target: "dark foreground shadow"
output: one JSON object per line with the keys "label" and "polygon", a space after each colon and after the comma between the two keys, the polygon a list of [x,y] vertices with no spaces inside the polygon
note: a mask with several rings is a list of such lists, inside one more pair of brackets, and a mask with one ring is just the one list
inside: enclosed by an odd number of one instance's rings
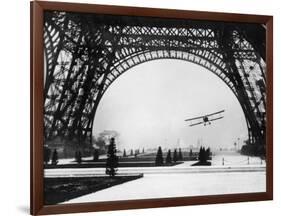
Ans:
{"label": "dark foreground shadow", "polygon": [[63,202],[91,193],[111,187],[120,184],[137,179],[143,177],[143,174],[134,174],[135,175],[109,177],[107,176],[101,177],[74,177],[52,178],[45,178],[44,181],[45,186],[44,190],[45,205],[50,205],[57,204]]}

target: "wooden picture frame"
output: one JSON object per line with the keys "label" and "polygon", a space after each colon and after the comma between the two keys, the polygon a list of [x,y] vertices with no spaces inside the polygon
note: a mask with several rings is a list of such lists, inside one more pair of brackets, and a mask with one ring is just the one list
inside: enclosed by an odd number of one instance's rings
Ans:
{"label": "wooden picture frame", "polygon": [[[52,214],[115,210],[177,206],[207,204],[268,200],[273,200],[273,16],[238,14],[206,12],[178,10],[114,6],[54,2],[36,1],[31,2],[30,13],[31,29],[30,50],[31,60],[30,64],[31,72],[31,84],[30,88],[31,106],[30,114],[31,129],[30,140],[31,138],[30,167],[31,171],[30,180],[30,213],[35,215],[40,214]],[[67,12],[130,16],[151,17],[162,19],[193,20],[202,21],[234,23],[249,23],[260,24],[264,26],[266,34],[265,54],[264,56],[266,64],[266,167],[266,192],[252,193],[231,194],[200,196],[181,197],[133,200],[85,203],[48,205],[44,205],[44,163],[43,154],[44,132],[44,98],[43,94],[44,86],[44,41],[43,37],[44,27],[44,11],[63,11]]]}

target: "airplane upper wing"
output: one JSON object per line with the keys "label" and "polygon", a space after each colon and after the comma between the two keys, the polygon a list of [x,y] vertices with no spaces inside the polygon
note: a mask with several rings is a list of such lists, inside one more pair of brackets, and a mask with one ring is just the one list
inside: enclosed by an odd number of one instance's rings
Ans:
{"label": "airplane upper wing", "polygon": [[210,116],[215,115],[221,113],[222,113],[226,110],[223,110],[209,114],[205,115],[206,116]]}
{"label": "airplane upper wing", "polygon": [[189,118],[191,119],[187,119],[184,121],[189,121],[202,118],[205,116],[198,116],[200,117]]}
{"label": "airplane upper wing", "polygon": [[223,115],[222,117],[212,118],[214,119],[209,119],[209,121],[213,121],[218,120],[223,118]]}
{"label": "airplane upper wing", "polygon": [[187,119],[184,121],[189,121],[199,119],[205,117],[214,115],[219,114],[224,112],[226,110],[223,110],[209,114],[205,115],[192,118]]}

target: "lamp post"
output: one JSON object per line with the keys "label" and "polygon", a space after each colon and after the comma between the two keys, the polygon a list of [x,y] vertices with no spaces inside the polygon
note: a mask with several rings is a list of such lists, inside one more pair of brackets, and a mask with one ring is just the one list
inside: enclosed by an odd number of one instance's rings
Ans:
{"label": "lamp post", "polygon": [[237,141],[237,150],[239,151],[240,150],[239,147],[240,142],[240,138],[238,138]]}

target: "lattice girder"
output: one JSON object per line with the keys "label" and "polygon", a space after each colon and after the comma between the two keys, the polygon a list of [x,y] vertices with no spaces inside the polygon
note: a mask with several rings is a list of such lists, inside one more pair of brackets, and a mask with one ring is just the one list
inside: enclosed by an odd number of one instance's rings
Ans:
{"label": "lattice girder", "polygon": [[[106,90],[119,76],[134,66],[155,59],[179,59],[192,62],[206,68],[215,74],[226,83],[238,99],[245,114],[251,140],[259,139],[264,136],[265,114],[265,84],[266,78],[263,45],[258,44],[264,37],[252,38],[253,26],[248,24],[228,24],[226,29],[225,24],[217,22],[186,21],[169,19],[165,22],[161,19],[153,18],[115,16],[58,12],[46,12],[44,34],[46,63],[44,96],[45,100],[44,110],[45,124],[45,139],[52,139],[58,136],[68,139],[77,139],[80,143],[87,138],[91,139],[95,113],[100,100]],[[262,31],[262,26],[256,26],[258,31]]]}

